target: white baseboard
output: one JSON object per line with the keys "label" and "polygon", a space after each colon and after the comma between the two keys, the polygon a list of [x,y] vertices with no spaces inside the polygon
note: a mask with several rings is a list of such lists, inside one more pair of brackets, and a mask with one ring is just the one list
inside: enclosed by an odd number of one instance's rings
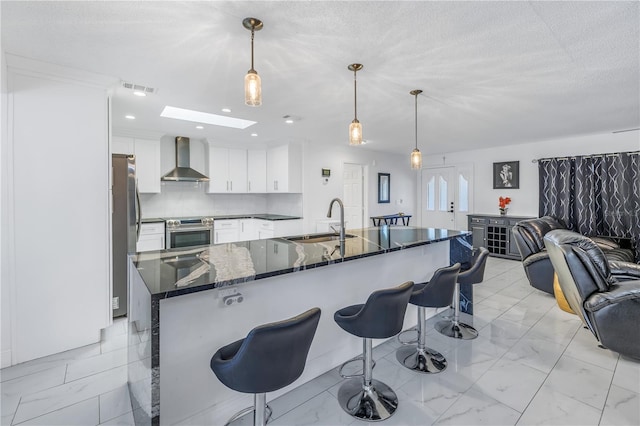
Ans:
{"label": "white baseboard", "polygon": [[11,352],[10,350],[6,350],[1,352],[0,353],[0,368],[5,368],[11,366]]}

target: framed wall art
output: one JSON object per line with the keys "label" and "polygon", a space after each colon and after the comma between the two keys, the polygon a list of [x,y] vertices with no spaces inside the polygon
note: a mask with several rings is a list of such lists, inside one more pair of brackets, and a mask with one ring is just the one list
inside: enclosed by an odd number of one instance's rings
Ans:
{"label": "framed wall art", "polygon": [[390,203],[390,173],[378,173],[378,203]]}
{"label": "framed wall art", "polygon": [[493,189],[519,189],[519,161],[511,161],[509,162],[499,162],[493,163]]}

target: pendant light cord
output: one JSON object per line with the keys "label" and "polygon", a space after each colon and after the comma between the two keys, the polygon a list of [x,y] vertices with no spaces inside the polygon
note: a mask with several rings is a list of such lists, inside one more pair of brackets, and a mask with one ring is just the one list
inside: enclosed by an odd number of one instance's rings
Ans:
{"label": "pendant light cord", "polygon": [[254,70],[254,31],[252,28],[251,33],[251,70]]}
{"label": "pendant light cord", "polygon": [[356,74],[357,72],[354,68],[354,117],[356,121],[357,119],[357,81]]}
{"label": "pendant light cord", "polygon": [[418,126],[417,123],[417,98],[418,94],[416,94],[415,97],[415,147],[417,150],[417,130]]}

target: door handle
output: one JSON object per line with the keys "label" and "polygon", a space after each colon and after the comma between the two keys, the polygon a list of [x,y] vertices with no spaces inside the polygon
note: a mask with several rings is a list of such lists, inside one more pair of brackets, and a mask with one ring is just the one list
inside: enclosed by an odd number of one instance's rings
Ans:
{"label": "door handle", "polygon": [[453,213],[455,212],[454,207],[454,202],[450,202],[450,210],[448,210],[448,212]]}

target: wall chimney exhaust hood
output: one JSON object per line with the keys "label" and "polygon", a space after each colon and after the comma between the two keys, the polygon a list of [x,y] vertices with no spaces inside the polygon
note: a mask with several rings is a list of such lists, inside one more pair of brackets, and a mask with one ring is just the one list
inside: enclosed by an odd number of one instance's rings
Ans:
{"label": "wall chimney exhaust hood", "polygon": [[188,137],[175,137],[176,147],[176,167],[160,179],[163,181],[181,181],[194,182],[209,181],[209,178],[194,169],[190,168],[190,141]]}

